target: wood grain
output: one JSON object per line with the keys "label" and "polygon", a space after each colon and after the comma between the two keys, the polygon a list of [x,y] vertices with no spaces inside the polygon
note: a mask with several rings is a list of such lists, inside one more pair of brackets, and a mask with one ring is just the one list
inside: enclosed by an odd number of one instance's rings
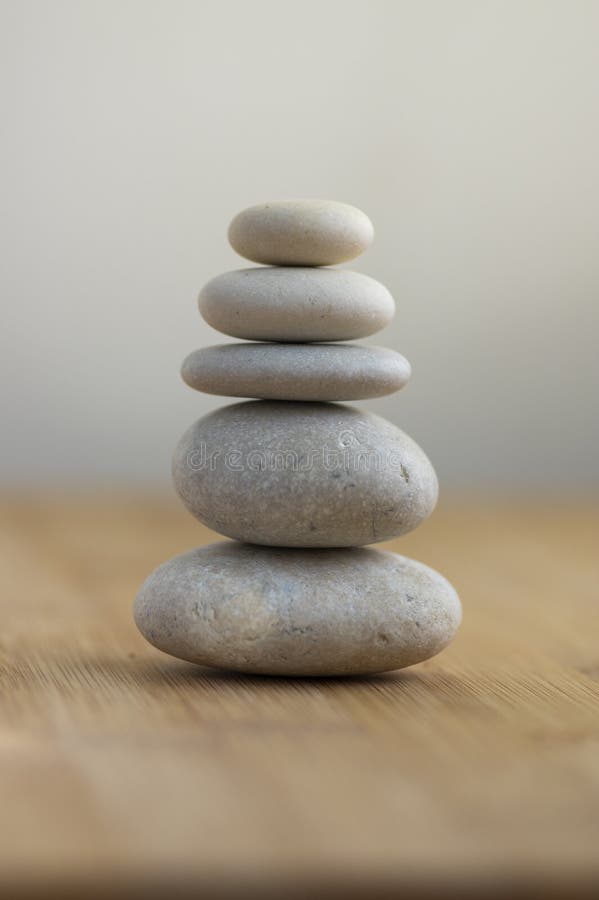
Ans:
{"label": "wood grain", "polygon": [[436,567],[455,584],[464,601],[464,624],[456,642],[436,659],[409,670],[368,679],[290,680],[234,676],[172,660],[145,644],[131,621],[131,604],[139,584],[156,565],[175,554],[215,538],[168,498],[109,496],[5,500],[1,515],[2,635],[0,653],[0,887],[6,896],[29,892],[125,893],[184,890],[211,895],[290,895],[317,889],[342,896],[474,888],[499,892],[599,891],[599,687],[597,507],[590,503],[502,502],[453,497],[416,533],[385,545]]}

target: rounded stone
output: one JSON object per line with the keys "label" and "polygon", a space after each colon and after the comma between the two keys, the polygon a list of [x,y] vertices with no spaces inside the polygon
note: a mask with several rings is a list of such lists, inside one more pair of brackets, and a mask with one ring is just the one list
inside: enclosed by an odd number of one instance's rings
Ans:
{"label": "rounded stone", "polygon": [[217,409],[195,422],[184,434],[173,454],[173,477],[177,491],[192,514],[210,528],[226,536],[257,544],[294,547],[337,547],[361,545],[386,540],[414,529],[434,510],[438,488],[435,472],[425,454],[409,436],[381,417],[354,407],[338,404],[273,401],[248,401]]}
{"label": "rounded stone", "polygon": [[394,300],[387,288],[371,277],[351,270],[299,267],[254,267],[223,273],[207,283],[199,295],[199,309],[205,321],[218,331],[231,336],[248,340],[304,342],[350,340],[366,337],[382,329],[392,320],[395,310]]}
{"label": "rounded stone", "polygon": [[382,396],[400,390],[410,378],[411,370],[409,362],[400,354],[388,349],[350,344],[316,344],[239,343],[213,346],[194,351],[183,361],[182,378],[192,388],[207,393],[227,396],[296,401],[324,401],[357,400]]}
{"label": "rounded stone", "polygon": [[228,233],[229,241],[234,250],[243,257],[258,263],[281,266],[323,266],[345,262],[358,256],[370,246],[375,234],[370,220],[362,211],[348,204],[327,200],[282,200],[255,205],[239,213],[231,222]]}
{"label": "rounded stone", "polygon": [[370,674],[409,666],[435,655],[453,639],[461,620],[460,600],[450,583],[432,568],[394,553],[371,549],[296,550],[259,547],[227,541],[192,550],[163,564],[145,581],[136,600],[134,613],[137,626],[149,642],[169,654],[202,665],[248,673],[290,676],[325,676]]}

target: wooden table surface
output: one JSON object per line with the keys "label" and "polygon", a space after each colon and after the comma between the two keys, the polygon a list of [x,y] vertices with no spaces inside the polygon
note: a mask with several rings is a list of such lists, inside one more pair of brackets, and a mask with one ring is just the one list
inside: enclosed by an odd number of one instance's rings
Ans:
{"label": "wooden table surface", "polygon": [[1,516],[2,631],[0,649],[0,894],[107,894],[188,893],[199,896],[292,896],[326,891],[341,897],[474,889],[551,894],[599,891],[599,637],[597,505],[447,499],[419,531],[385,545],[436,567],[454,583],[464,602],[464,622],[457,641],[437,658],[412,669],[366,679],[289,680],[236,676],[173,660],[146,644],[131,621],[131,606],[137,587],[157,563],[214,538],[171,499],[109,496],[4,501]]}

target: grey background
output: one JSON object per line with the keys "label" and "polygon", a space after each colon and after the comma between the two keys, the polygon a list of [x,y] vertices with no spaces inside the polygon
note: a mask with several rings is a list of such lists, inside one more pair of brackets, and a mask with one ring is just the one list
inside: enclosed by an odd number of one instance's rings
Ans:
{"label": "grey background", "polygon": [[207,278],[244,264],[226,244],[226,226],[236,211],[254,202],[281,197],[330,197],[356,204],[372,216],[376,243],[353,267],[384,281],[398,300],[396,322],[373,340],[402,351],[414,365],[412,384],[394,397],[366,404],[406,429],[429,453],[445,486],[579,491],[597,483],[597,434],[599,238],[599,3],[589,2],[363,2],[332,0],[225,2],[57,1],[2,3],[0,13],[2,134],[0,169],[2,197],[2,479],[3,485],[168,484],[171,449],[193,418],[228,401],[193,393],[178,378],[179,362],[194,347],[226,340],[200,321],[195,295]]}

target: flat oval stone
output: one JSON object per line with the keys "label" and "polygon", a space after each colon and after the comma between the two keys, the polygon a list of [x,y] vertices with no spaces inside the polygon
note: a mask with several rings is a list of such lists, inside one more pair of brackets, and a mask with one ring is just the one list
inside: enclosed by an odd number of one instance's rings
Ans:
{"label": "flat oval stone", "polygon": [[214,328],[227,335],[248,340],[304,342],[349,340],[368,336],[382,329],[392,320],[395,310],[394,300],[385,286],[367,275],[343,269],[298,267],[254,267],[223,273],[207,283],[200,293],[199,306],[203,318]]}
{"label": "flat oval stone", "polygon": [[402,355],[386,348],[368,347],[355,344],[318,344],[239,343],[213,346],[194,351],[183,361],[182,378],[191,388],[208,393],[228,396],[297,401],[322,401],[355,400],[377,397],[395,392],[404,386],[411,374],[410,364]]}
{"label": "flat oval stone", "polygon": [[192,550],[163,564],[145,581],[136,600],[134,613],[137,626],[150,643],[169,654],[199,664],[248,673],[290,676],[325,676],[370,674],[409,666],[435,655],[453,639],[461,620],[461,604],[453,587],[437,572],[423,564],[390,552],[361,548],[326,550],[296,550],[260,547],[227,541]]}
{"label": "flat oval stone", "polygon": [[331,547],[354,546],[382,541],[414,529],[433,511],[439,490],[434,470],[425,454],[409,436],[381,417],[353,407],[338,404],[273,401],[247,401],[215,410],[194,423],[181,438],[173,456],[173,476],[176,489],[190,512],[210,528],[231,538],[258,544],[295,547]]}
{"label": "flat oval stone", "polygon": [[281,200],[255,205],[239,213],[231,222],[228,233],[229,241],[234,250],[242,256],[255,262],[279,266],[315,266],[332,265],[353,259],[366,250],[372,242],[374,233],[371,221],[362,211],[348,204],[326,200]]}

